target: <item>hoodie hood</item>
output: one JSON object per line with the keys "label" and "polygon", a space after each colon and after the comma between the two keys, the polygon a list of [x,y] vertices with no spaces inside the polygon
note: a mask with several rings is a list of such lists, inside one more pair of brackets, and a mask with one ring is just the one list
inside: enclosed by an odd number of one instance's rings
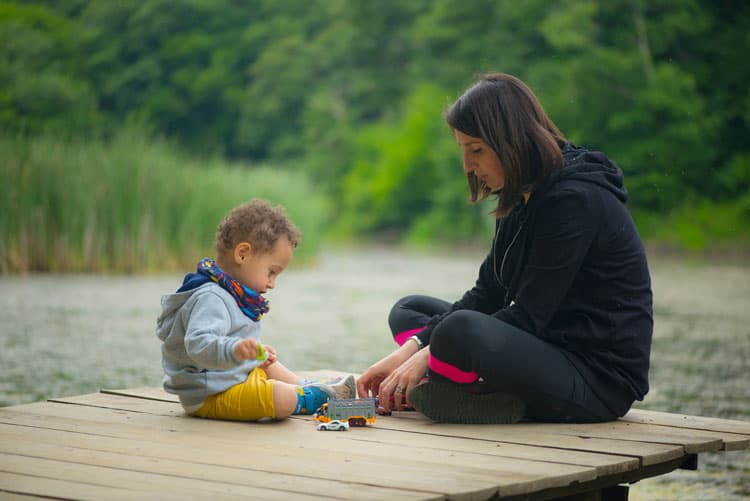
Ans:
{"label": "hoodie hood", "polygon": [[[176,320],[177,314],[182,307],[193,295],[200,286],[210,281],[209,279],[201,284],[196,284],[197,281],[189,281],[188,276],[197,274],[188,274],[182,287],[176,293],[164,294],[161,299],[161,305],[162,311],[157,320],[157,325],[156,334],[163,342],[169,334]],[[191,283],[193,287],[186,288],[185,284]]]}
{"label": "hoodie hood", "polygon": [[564,160],[564,168],[550,177],[553,183],[564,180],[576,180],[594,184],[606,189],[613,193],[622,203],[627,202],[628,194],[624,186],[623,173],[620,168],[603,153],[596,151],[591,151],[578,147],[571,143],[566,142],[562,149]]}
{"label": "hoodie hood", "polygon": [[180,288],[174,293],[168,294],[164,294],[161,299],[162,312],[157,319],[157,335],[163,342],[169,334],[175,321],[175,316],[180,309],[193,295],[196,290],[203,285],[212,281],[207,276],[197,273],[187,273]]}
{"label": "hoodie hood", "polygon": [[211,280],[209,277],[200,273],[192,272],[186,274],[183,281],[181,287],[175,292],[179,293],[195,289],[206,283],[210,282]]}

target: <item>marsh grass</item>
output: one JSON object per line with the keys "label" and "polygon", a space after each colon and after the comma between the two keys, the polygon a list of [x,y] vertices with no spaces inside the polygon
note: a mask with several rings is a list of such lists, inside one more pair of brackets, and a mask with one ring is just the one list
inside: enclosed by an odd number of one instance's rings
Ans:
{"label": "marsh grass", "polygon": [[725,253],[743,253],[750,245],[750,194],[739,199],[726,202],[711,202],[707,201],[697,202],[689,201],[665,214],[634,210],[633,214],[642,236],[647,240],[660,246],[694,254]]}
{"label": "marsh grass", "polygon": [[0,186],[0,274],[37,271],[48,272],[108,272],[123,273],[177,270],[193,264],[204,255],[213,255],[213,238],[216,227],[224,214],[233,207],[252,198],[264,198],[286,207],[290,216],[303,231],[303,241],[297,252],[298,260],[316,255],[326,210],[325,202],[315,194],[311,183],[301,173],[265,166],[233,165],[216,158],[200,158],[185,156],[163,140],[148,138],[133,130],[124,130],[109,140],[59,140],[50,136],[32,139],[0,137],[0,172],[3,182]]}

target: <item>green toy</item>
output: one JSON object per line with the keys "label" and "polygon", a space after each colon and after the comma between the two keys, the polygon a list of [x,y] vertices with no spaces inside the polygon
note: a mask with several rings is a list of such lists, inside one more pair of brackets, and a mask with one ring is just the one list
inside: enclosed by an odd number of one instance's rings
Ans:
{"label": "green toy", "polygon": [[258,355],[256,356],[256,360],[261,361],[266,360],[267,356],[266,352],[262,344],[259,341],[258,346]]}

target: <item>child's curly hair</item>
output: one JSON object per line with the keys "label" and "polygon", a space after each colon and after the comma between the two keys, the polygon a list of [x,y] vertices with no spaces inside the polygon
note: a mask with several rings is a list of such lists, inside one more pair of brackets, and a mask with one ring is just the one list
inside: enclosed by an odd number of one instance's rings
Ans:
{"label": "child's curly hair", "polygon": [[223,218],[216,231],[216,248],[218,255],[222,255],[233,250],[239,243],[246,242],[251,243],[253,250],[262,253],[270,252],[280,237],[286,236],[294,249],[297,247],[301,239],[301,231],[290,221],[283,206],[274,206],[267,200],[254,199],[233,209]]}

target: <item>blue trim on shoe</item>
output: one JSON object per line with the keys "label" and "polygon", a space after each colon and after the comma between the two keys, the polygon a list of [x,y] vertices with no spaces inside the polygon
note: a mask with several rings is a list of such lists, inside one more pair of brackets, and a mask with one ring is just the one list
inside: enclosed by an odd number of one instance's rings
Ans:
{"label": "blue trim on shoe", "polygon": [[312,414],[318,410],[321,406],[329,400],[329,395],[325,390],[318,386],[311,385],[309,386],[302,387],[305,403],[302,413],[307,414]]}

